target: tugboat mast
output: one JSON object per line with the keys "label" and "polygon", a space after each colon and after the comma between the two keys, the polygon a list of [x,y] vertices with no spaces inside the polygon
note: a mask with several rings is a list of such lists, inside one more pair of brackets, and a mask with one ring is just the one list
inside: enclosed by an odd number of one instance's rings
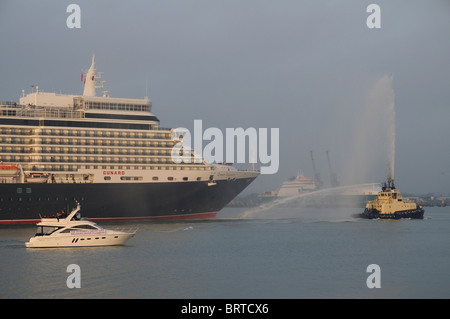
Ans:
{"label": "tugboat mast", "polygon": [[385,184],[386,188],[393,189],[395,189],[394,180],[394,179],[392,175],[392,171],[389,163],[387,166],[387,183]]}

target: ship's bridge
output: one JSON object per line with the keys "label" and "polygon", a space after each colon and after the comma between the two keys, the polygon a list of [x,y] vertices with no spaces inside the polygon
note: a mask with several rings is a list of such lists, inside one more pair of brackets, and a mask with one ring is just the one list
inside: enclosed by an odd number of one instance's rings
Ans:
{"label": "ship's bridge", "polygon": [[81,112],[84,114],[84,118],[90,118],[100,120],[121,120],[144,121],[153,121],[156,128],[159,124],[159,120],[155,115],[151,113],[151,102],[148,98],[142,99],[113,98],[109,97],[94,97],[78,96],[73,98],[74,108],[74,112]]}
{"label": "ship's bridge", "polygon": [[95,97],[77,96],[73,98],[74,110],[97,111],[107,111],[136,112],[151,112],[151,102],[148,98],[144,99],[130,99],[122,98],[100,97]]}

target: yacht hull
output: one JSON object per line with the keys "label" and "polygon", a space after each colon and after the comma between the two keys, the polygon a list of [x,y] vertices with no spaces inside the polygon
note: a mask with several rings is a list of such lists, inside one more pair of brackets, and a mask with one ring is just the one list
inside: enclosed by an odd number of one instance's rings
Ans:
{"label": "yacht hull", "polygon": [[94,234],[76,235],[57,237],[37,236],[30,239],[30,241],[25,243],[26,248],[54,248],[77,247],[86,247],[109,246],[123,245],[129,239],[134,236],[134,233],[117,233],[113,234]]}

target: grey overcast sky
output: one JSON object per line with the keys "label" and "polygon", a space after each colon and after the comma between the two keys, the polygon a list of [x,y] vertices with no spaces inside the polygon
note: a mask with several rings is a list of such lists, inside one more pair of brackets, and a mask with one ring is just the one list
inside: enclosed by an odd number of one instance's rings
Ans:
{"label": "grey overcast sky", "polygon": [[[81,72],[87,70],[94,52],[98,71],[104,72],[105,87],[115,97],[144,98],[147,86],[153,109],[164,127],[193,127],[194,119],[202,119],[204,127],[280,128],[280,166],[277,174],[260,176],[246,192],[260,192],[277,189],[283,181],[301,171],[312,178],[312,167],[308,150],[313,150],[317,166],[325,183],[329,183],[325,151],[329,150],[333,168],[342,184],[357,182],[382,182],[385,176],[385,159],[381,155],[390,147],[382,137],[386,134],[383,116],[372,120],[370,96],[382,79],[391,78],[391,85],[376,92],[382,95],[392,89],[395,96],[395,179],[402,192],[435,192],[450,194],[450,1],[366,1],[236,0],[64,1],[42,1],[2,0],[0,4],[0,100],[18,100],[22,89],[29,91],[31,85],[39,85],[41,90],[76,94],[82,94]],[[67,5],[77,3],[81,9],[81,29],[69,29],[66,25]],[[366,7],[373,2],[381,7],[381,29],[368,29]]]}

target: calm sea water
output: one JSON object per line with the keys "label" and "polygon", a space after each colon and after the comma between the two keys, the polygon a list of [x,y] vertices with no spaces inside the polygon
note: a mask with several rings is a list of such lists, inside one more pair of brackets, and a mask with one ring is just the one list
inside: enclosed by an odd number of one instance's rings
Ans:
{"label": "calm sea water", "polygon": [[[216,220],[197,222],[179,222],[126,224],[139,227],[139,231],[125,246],[97,248],[53,249],[28,249],[23,245],[35,232],[35,226],[4,226],[0,228],[0,298],[450,298],[450,208],[425,208],[425,220],[409,220],[389,221],[356,219],[349,217],[361,209],[305,209],[283,208],[258,211],[232,208],[227,208],[219,213]],[[69,264],[78,264],[81,270],[81,288],[69,289],[66,284]],[[366,282],[369,274],[366,267],[371,264],[379,264],[381,288],[368,289]]]}

